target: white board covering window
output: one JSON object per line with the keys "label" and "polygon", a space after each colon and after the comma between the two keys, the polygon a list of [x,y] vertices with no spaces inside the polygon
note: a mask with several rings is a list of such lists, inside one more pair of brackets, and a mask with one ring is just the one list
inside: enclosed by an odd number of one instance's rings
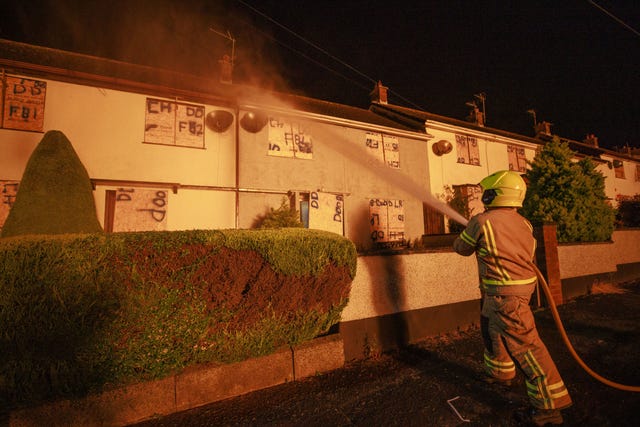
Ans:
{"label": "white board covering window", "polygon": [[479,147],[478,143],[477,138],[471,136],[456,134],[455,137],[456,141],[457,155],[457,162],[460,163],[479,166],[480,165],[479,154]]}
{"label": "white board covering window", "polygon": [[146,98],[144,143],[199,148],[204,148],[204,106],[177,102],[153,98]]}
{"label": "white board covering window", "polygon": [[169,191],[162,189],[130,188],[118,188],[116,192],[115,207],[113,227],[113,232],[136,231],[162,231],[167,229],[167,220],[169,196]]}
{"label": "white board covering window", "polygon": [[268,150],[267,154],[270,156],[295,158],[302,159],[313,159],[313,148],[311,135],[307,133],[301,124],[283,120],[274,117],[270,117],[268,123]]}
{"label": "white board covering window", "polygon": [[308,228],[328,231],[343,235],[344,203],[344,196],[340,194],[335,194],[320,192],[311,192],[309,195],[309,219]]}
{"label": "white board covering window", "polygon": [[381,162],[392,168],[398,169],[400,168],[399,145],[397,138],[395,136],[372,132],[366,132],[365,137],[365,145],[370,154]]}
{"label": "white board covering window", "polygon": [[391,246],[403,244],[405,240],[404,214],[403,201],[395,199],[369,199],[369,210],[371,238],[375,244],[386,246]]}
{"label": "white board covering window", "polygon": [[9,129],[43,132],[43,126],[47,83],[43,81],[11,76],[6,76],[0,83],[4,85],[4,95],[2,98],[2,127]]}

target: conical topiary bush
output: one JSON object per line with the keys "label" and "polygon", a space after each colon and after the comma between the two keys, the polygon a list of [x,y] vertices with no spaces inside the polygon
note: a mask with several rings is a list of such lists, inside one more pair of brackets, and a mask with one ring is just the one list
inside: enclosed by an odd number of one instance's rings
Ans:
{"label": "conical topiary bush", "polygon": [[16,198],[2,229],[2,237],[33,234],[89,233],[103,231],[97,218],[91,183],[87,172],[67,137],[61,131],[48,131],[44,136],[30,157],[23,175]]}

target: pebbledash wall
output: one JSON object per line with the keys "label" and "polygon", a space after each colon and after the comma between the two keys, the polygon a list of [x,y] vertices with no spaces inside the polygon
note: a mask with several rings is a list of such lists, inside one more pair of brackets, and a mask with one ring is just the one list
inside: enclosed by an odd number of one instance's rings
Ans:
{"label": "pebbledash wall", "polygon": [[[359,357],[366,352],[382,350],[477,322],[479,310],[475,259],[458,256],[447,245],[415,254],[396,249],[435,231],[424,194],[442,195],[447,187],[474,185],[491,172],[502,169],[522,169],[540,147],[539,140],[386,104],[386,97],[375,98],[369,110],[284,94],[263,93],[258,90],[144,67],[0,40],[0,75],[3,84],[0,135],[0,227],[4,223],[30,155],[47,130],[60,130],[68,137],[93,181],[97,215],[106,231],[252,228],[261,215],[285,201],[298,210],[307,227],[334,231],[352,240],[363,254],[358,260],[358,271],[340,326],[347,358]],[[568,298],[588,292],[593,281],[638,278],[640,230],[615,232],[612,243],[562,246],[555,249],[561,283],[553,285]],[[607,174],[608,190],[629,196],[640,193],[640,178],[633,178],[639,162],[626,158],[614,167],[615,153],[597,157],[598,167]],[[371,250],[386,246],[384,254]]]}
{"label": "pebbledash wall", "polygon": [[[445,332],[468,327],[479,322],[480,311],[477,266],[475,257],[463,257],[444,247],[438,250],[405,255],[362,256],[358,258],[358,273],[352,285],[349,302],[342,314],[340,330],[343,339],[346,360],[360,358],[371,352],[383,351]],[[549,271],[545,275],[553,293],[559,293],[559,297],[554,299],[557,305],[590,292],[595,285],[619,283],[638,280],[640,276],[640,229],[614,231],[611,242],[576,244],[558,244],[554,240],[538,243],[546,245],[546,255],[537,254],[537,265],[546,264]],[[558,276],[560,280],[556,282],[548,277]]]}

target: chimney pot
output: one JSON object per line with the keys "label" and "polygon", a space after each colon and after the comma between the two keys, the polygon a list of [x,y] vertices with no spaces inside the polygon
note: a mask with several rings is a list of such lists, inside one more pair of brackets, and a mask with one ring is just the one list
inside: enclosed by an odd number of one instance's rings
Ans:
{"label": "chimney pot", "polygon": [[371,102],[383,104],[388,104],[387,94],[388,90],[388,87],[382,85],[381,81],[378,81],[373,90],[370,94],[370,98]]}
{"label": "chimney pot", "polygon": [[542,139],[547,139],[552,136],[551,131],[551,129],[552,123],[545,121],[540,122],[536,123],[535,127],[536,133],[536,137]]}
{"label": "chimney pot", "polygon": [[583,142],[586,144],[591,145],[595,147],[598,147],[598,138],[593,134],[587,134],[586,137]]}

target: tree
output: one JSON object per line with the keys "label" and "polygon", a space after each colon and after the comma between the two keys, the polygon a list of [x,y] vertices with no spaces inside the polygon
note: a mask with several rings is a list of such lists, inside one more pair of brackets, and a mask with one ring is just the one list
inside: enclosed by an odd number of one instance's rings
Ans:
{"label": "tree", "polygon": [[2,237],[33,234],[89,233],[103,231],[97,218],[93,192],[89,176],[67,137],[61,131],[48,131],[44,136],[30,157],[21,180],[15,202],[12,207],[2,230]]}
{"label": "tree", "polygon": [[533,224],[553,223],[557,225],[558,242],[585,242],[610,240],[615,222],[615,210],[606,200],[604,181],[604,176],[596,170],[593,162],[589,157],[573,162],[574,154],[566,142],[561,142],[557,137],[544,146],[531,163],[531,168],[526,175],[528,183],[527,194],[521,211]]}

